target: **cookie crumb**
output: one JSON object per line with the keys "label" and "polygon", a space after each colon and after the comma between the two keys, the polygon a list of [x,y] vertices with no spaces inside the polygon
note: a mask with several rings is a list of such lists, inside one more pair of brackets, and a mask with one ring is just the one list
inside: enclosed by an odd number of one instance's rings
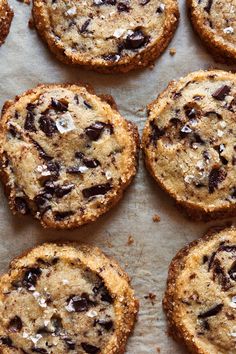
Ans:
{"label": "cookie crumb", "polygon": [[155,214],[155,216],[154,214],[152,218],[153,222],[160,222],[161,219],[159,215],[157,214]]}
{"label": "cookie crumb", "polygon": [[144,296],[145,299],[149,299],[151,301],[152,305],[154,305],[156,298],[156,294],[150,292],[148,295]]}
{"label": "cookie crumb", "polygon": [[174,48],[170,48],[169,50],[169,54],[172,56],[174,56],[176,53],[176,49]]}
{"label": "cookie crumb", "polygon": [[128,237],[127,245],[129,246],[133,245],[134,241],[134,239],[130,234]]}

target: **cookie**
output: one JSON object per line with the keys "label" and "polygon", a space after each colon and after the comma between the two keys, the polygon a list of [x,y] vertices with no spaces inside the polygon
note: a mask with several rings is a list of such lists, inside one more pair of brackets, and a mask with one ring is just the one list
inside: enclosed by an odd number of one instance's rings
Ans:
{"label": "cookie", "polygon": [[134,325],[138,308],[138,302],[134,296],[134,292],[130,286],[128,277],[116,262],[106,256],[97,248],[86,245],[68,244],[44,244],[35,248],[24,255],[12,261],[9,272],[0,278],[0,309],[1,313],[0,326],[0,350],[1,354],[26,353],[57,354],[72,353],[81,354],[85,353],[94,354],[100,353],[105,354],[119,354],[124,353],[127,340]]}
{"label": "cookie", "polygon": [[0,0],[0,46],[3,44],[9,32],[11,23],[13,16],[13,12],[9,5],[8,4],[7,0]]}
{"label": "cookie", "polygon": [[235,314],[236,302],[236,298],[235,294],[236,290],[236,228],[229,228],[219,231],[209,232],[205,237],[191,243],[180,251],[172,261],[169,270],[166,293],[163,302],[164,309],[166,313],[171,335],[176,339],[186,344],[191,353],[208,354],[236,354],[236,348],[235,340],[236,334],[236,319]]}
{"label": "cookie", "polygon": [[171,82],[167,89],[152,103],[148,107],[148,118],[143,135],[143,148],[147,167],[160,186],[173,197],[179,206],[193,219],[210,219],[236,215],[236,134],[235,123],[236,101],[236,75],[228,72],[213,70],[195,72],[180,80]]}
{"label": "cookie", "polygon": [[234,1],[214,0],[187,0],[190,16],[194,29],[211,52],[216,60],[230,63],[236,63],[236,29],[235,25],[236,17],[236,10]]}
{"label": "cookie", "polygon": [[125,72],[150,65],[164,50],[170,41],[177,26],[179,14],[177,0],[87,0],[79,3],[63,1],[53,1],[33,0],[33,17],[36,28],[43,39],[58,59],[68,64],[78,64],[90,69],[105,72]]}
{"label": "cookie", "polygon": [[94,220],[107,211],[121,198],[124,190],[130,183],[136,172],[138,147],[139,142],[137,130],[133,123],[127,121],[109,104],[89,91],[85,87],[76,85],[61,85],[42,85],[16,97],[15,101],[10,101],[5,104],[0,125],[0,144],[1,176],[9,201],[10,207],[14,213],[26,214],[30,213],[40,220],[41,224],[45,227],[60,228],[69,228],[76,227]]}

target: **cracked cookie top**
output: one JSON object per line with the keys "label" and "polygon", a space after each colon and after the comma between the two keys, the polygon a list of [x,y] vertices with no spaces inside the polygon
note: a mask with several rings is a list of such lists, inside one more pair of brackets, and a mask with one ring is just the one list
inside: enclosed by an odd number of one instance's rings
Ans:
{"label": "cracked cookie top", "polygon": [[134,324],[138,306],[126,275],[113,260],[109,259],[96,248],[84,245],[80,246],[68,243],[63,245],[55,244],[45,244],[34,249],[22,257],[13,261],[9,273],[4,275],[0,279],[0,307],[1,311],[0,328],[0,350],[2,354],[15,353],[33,353],[52,354],[75,353],[79,354],[88,353],[92,354],[101,353],[105,354],[122,353],[129,334]]}
{"label": "cracked cookie top", "polygon": [[235,213],[236,199],[236,137],[235,122],[236,100],[236,78],[235,74],[219,71],[199,71],[191,74],[177,82],[172,82],[164,93],[160,95],[158,99],[149,105],[148,118],[143,136],[143,146],[146,158],[146,163],[153,176],[166,191],[191,214],[196,217],[224,216],[224,212],[230,212]]}
{"label": "cracked cookie top", "polygon": [[0,138],[1,144],[1,174],[9,199],[11,209],[15,212],[26,214],[30,212],[41,221],[42,225],[46,227],[67,228],[78,226],[95,219],[119,200],[125,188],[131,181],[136,172],[136,162],[138,133],[132,124],[121,117],[119,113],[108,104],[93,94],[89,93],[84,87],[73,85],[52,85],[41,86],[18,97],[15,102],[7,102],[4,108],[2,117]]}

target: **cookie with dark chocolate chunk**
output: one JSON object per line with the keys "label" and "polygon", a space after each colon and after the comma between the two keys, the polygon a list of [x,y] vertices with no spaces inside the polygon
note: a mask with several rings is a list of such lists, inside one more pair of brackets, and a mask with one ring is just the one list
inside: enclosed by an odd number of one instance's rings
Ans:
{"label": "cookie with dark chocolate chunk", "polygon": [[178,252],[170,264],[167,283],[167,287],[163,302],[163,306],[166,313],[170,334],[177,340],[185,344],[191,353],[202,354],[224,354],[235,353],[235,338],[236,318],[235,314],[236,302],[236,277],[234,276],[236,273],[236,228],[227,228],[225,229],[212,230],[202,238],[191,243]]}
{"label": "cookie with dark chocolate chunk", "polygon": [[142,146],[145,156],[146,165],[152,175],[162,188],[169,193],[188,215],[194,219],[208,219],[221,218],[236,215],[236,204],[235,189],[236,171],[235,167],[236,153],[236,148],[235,108],[234,103],[236,96],[236,74],[217,70],[210,71],[201,71],[192,73],[176,82],[171,82],[167,89],[152,103],[148,107],[148,118],[144,129]]}
{"label": "cookie with dark chocolate chunk", "polygon": [[83,2],[53,1],[33,0],[33,14],[35,26],[41,36],[58,59],[68,64],[78,64],[90,69],[102,72],[125,72],[151,65],[154,61],[165,49],[172,38],[178,23],[179,13],[177,0],[151,0],[147,1],[127,0],[123,1],[109,0],[88,0]]}
{"label": "cookie with dark chocolate chunk", "polygon": [[13,11],[10,7],[7,1],[8,0],[0,0],[0,46],[3,44],[9,32],[13,16]]}
{"label": "cookie with dark chocolate chunk", "polygon": [[128,276],[113,259],[109,258],[97,248],[87,245],[79,245],[75,243],[60,244],[52,243],[41,245],[29,251],[22,256],[12,261],[9,272],[0,277],[0,352],[5,354],[9,353],[32,353],[55,354],[76,353],[83,354],[88,353],[119,354],[124,352],[127,340],[134,326],[138,309],[138,302],[135,297]]}
{"label": "cookie with dark chocolate chunk", "polygon": [[[44,227],[61,228],[73,228],[95,220],[118,202],[127,186],[131,183],[137,169],[137,160],[139,140],[137,129],[132,123],[125,120],[109,103],[90,92],[85,87],[74,85],[41,85],[35,89],[31,90],[16,98],[14,102],[8,102],[5,106],[1,121],[0,138],[1,176],[9,200],[10,208],[16,213],[23,215],[30,213],[38,219]],[[114,102],[110,99],[111,103],[114,107]]]}
{"label": "cookie with dark chocolate chunk", "polygon": [[234,1],[214,0],[186,0],[189,8],[189,14],[193,27],[213,56],[215,60],[225,63],[232,64],[236,64],[236,29],[235,25],[236,19],[236,10]]}

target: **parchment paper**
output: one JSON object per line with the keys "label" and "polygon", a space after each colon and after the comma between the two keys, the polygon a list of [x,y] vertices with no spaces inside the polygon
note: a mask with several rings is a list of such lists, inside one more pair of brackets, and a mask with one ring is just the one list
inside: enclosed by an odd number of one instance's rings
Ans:
{"label": "parchment paper", "polygon": [[[7,201],[1,189],[0,216],[0,271],[6,271],[10,259],[38,243],[63,239],[70,240],[77,240],[94,244],[100,247],[108,254],[115,257],[129,274],[132,280],[132,284],[140,301],[139,319],[133,335],[128,342],[127,354],[140,354],[151,353],[174,354],[187,353],[184,349],[175,343],[166,333],[165,317],[162,311],[161,302],[165,286],[168,266],[172,258],[180,248],[192,240],[199,237],[212,225],[218,225],[224,222],[218,222],[207,224],[190,222],[178,211],[168,196],[158,188],[144,168],[142,158],[140,156],[140,167],[135,181],[125,194],[123,200],[111,211],[94,223],[73,231],[46,231],[30,217],[13,217],[8,207]],[[205,69],[211,66],[221,68],[225,67],[215,63],[197,38],[193,33],[190,23],[186,15],[185,0],[180,0],[181,14],[180,25],[169,47],[176,47],[177,53],[172,58],[167,50],[157,62],[154,68],[122,75],[105,75],[84,71],[78,68],[63,65],[52,56],[35,31],[28,28],[31,7],[14,0],[10,0],[15,15],[7,41],[0,49],[0,104],[29,88],[35,87],[38,83],[67,82],[85,81],[92,84],[98,93],[107,93],[113,95],[123,116],[135,122],[138,126],[141,134],[144,125],[146,114],[145,106],[155,98],[167,85],[170,80],[179,78],[194,70]],[[155,214],[161,215],[160,223],[154,223],[151,218]],[[145,298],[149,293],[156,294],[156,300],[151,301]],[[135,242],[129,246],[127,242],[131,234]]]}

